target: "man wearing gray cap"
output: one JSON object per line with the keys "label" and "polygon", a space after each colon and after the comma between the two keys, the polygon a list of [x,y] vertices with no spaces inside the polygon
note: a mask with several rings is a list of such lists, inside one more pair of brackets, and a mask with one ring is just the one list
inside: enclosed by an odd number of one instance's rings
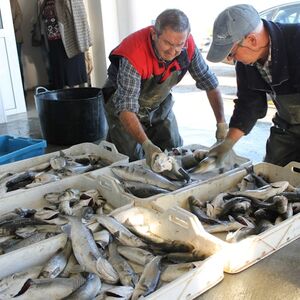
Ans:
{"label": "man wearing gray cap", "polygon": [[265,161],[271,163],[283,166],[292,161],[300,161],[300,24],[283,24],[262,20],[256,10],[250,5],[241,4],[229,7],[219,14],[214,23],[213,34],[213,41],[207,56],[208,61],[219,62],[226,59],[236,61],[237,97],[233,114],[230,121],[228,133],[224,141],[211,148],[208,154],[209,157],[214,157],[217,163],[221,163],[238,140],[244,135],[248,134],[254,126],[257,119],[265,117],[268,107],[266,94],[270,95],[277,109],[266,147]]}

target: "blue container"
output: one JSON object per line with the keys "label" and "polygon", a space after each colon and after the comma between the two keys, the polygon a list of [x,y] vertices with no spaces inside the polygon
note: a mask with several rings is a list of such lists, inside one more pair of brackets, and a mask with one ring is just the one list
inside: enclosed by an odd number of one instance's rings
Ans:
{"label": "blue container", "polygon": [[35,139],[19,137],[14,137],[6,135],[2,135],[4,136],[0,136],[0,165],[36,156],[44,154],[44,151],[47,146],[46,141],[41,139]]}

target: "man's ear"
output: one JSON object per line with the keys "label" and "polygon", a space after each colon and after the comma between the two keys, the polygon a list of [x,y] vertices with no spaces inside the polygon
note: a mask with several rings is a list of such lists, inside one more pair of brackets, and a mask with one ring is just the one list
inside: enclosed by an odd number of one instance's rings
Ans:
{"label": "man's ear", "polygon": [[151,26],[150,31],[151,37],[153,41],[157,38],[157,35],[153,26],[152,28]]}
{"label": "man's ear", "polygon": [[250,33],[246,38],[246,39],[250,46],[251,45],[252,47],[256,47],[257,45],[257,38],[255,34],[256,33]]}

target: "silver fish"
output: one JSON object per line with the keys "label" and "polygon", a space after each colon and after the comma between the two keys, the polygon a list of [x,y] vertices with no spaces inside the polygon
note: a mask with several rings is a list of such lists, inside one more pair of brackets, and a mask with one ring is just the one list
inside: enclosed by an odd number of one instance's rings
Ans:
{"label": "silver fish", "polygon": [[21,290],[14,298],[20,300],[26,300],[41,299],[46,300],[61,299],[69,295],[76,290],[85,283],[85,279],[82,276],[79,275],[68,278],[41,279],[30,279],[26,282]]}
{"label": "silver fish", "polygon": [[118,246],[117,250],[121,255],[130,261],[141,265],[145,265],[151,260],[154,258],[154,255],[150,252],[146,250],[140,248],[134,247],[122,246]]}
{"label": "silver fish", "polygon": [[160,276],[161,272],[161,256],[156,256],[146,265],[138,283],[135,288],[132,295],[132,300],[136,300],[140,297],[142,296],[146,296],[151,293],[155,290],[159,281]]}
{"label": "silver fish", "polygon": [[113,243],[109,245],[109,260],[114,268],[117,272],[119,276],[121,284],[125,286],[130,286],[134,287],[137,283],[138,281],[138,277],[126,260],[118,254],[116,245]]}
{"label": "silver fish", "polygon": [[49,162],[53,170],[57,171],[61,171],[62,170],[66,167],[67,163],[67,160],[65,155],[64,152],[60,151],[60,154],[58,156],[52,157],[51,157]]}
{"label": "silver fish", "polygon": [[24,271],[12,274],[0,280],[0,299],[10,299],[20,291],[24,284],[28,279],[36,279],[40,272],[42,267],[40,266],[36,266],[38,267],[33,267]]}
{"label": "silver fish", "polygon": [[61,178],[58,176],[53,174],[47,173],[41,173],[35,176],[34,175],[34,180],[30,183],[25,186],[25,188],[31,188],[46,184],[52,182],[59,181]]}
{"label": "silver fish", "polygon": [[95,274],[91,273],[89,273],[84,284],[72,293],[63,299],[66,300],[87,300],[94,299],[99,292],[101,288],[101,281],[99,277]]}
{"label": "silver fish", "polygon": [[164,194],[169,192],[168,190],[160,188],[156,186],[149,184],[133,181],[124,181],[121,183],[124,189],[124,191],[129,193],[137,197],[141,198],[145,198],[150,197],[154,195],[160,194]]}
{"label": "silver fish", "polygon": [[98,221],[100,225],[104,226],[111,234],[115,236],[118,241],[122,244],[127,246],[140,247],[146,247],[146,245],[143,241],[128,230],[128,229],[115,219],[113,217],[107,216],[103,214],[98,217],[97,218],[97,222]]}
{"label": "silver fish", "polygon": [[194,247],[191,243],[182,241],[165,239],[151,232],[148,225],[134,225],[134,226],[128,222],[125,222],[124,225],[132,231],[132,232],[141,237],[149,243],[149,247],[154,248],[152,249],[157,249],[157,248],[167,252],[173,251],[171,252],[186,252],[193,251]]}
{"label": "silver fish", "polygon": [[149,169],[142,166],[141,165],[131,164],[132,165],[112,166],[111,169],[112,171],[115,175],[124,180],[136,181],[144,183],[153,185],[170,191],[173,191],[181,187],[168,180],[164,177],[154,172]]}
{"label": "silver fish", "polygon": [[29,237],[6,249],[5,248],[5,253],[8,253],[24,247],[28,246],[46,239],[51,237],[55,235],[56,234],[50,233],[35,233]]}
{"label": "silver fish", "polygon": [[72,255],[70,255],[65,268],[63,270],[61,274],[60,272],[60,277],[70,277],[71,274],[73,269],[74,269],[74,266],[78,265],[78,263],[73,253],[70,254]]}
{"label": "silver fish", "polygon": [[271,184],[262,187],[256,190],[251,190],[239,191],[230,193],[231,195],[236,196],[240,196],[251,197],[264,201],[274,196],[283,192],[288,188],[289,184],[287,181],[278,181],[280,182],[269,183]]}
{"label": "silver fish", "polygon": [[62,272],[66,265],[72,250],[71,245],[71,243],[68,239],[64,248],[58,250],[48,261],[43,267],[39,276],[39,278],[55,278]]}
{"label": "silver fish", "polygon": [[78,218],[74,217],[67,217],[69,223],[62,227],[63,231],[66,232],[71,239],[72,243],[73,252],[78,262],[83,269],[89,272],[97,274],[103,280],[108,283],[116,283],[119,279],[118,275],[111,265],[101,254],[95,242],[91,233],[86,226],[85,227]]}
{"label": "silver fish", "polygon": [[102,231],[94,232],[93,235],[94,239],[97,244],[103,249],[105,249],[111,241],[112,239],[111,234],[106,230],[100,230]]}

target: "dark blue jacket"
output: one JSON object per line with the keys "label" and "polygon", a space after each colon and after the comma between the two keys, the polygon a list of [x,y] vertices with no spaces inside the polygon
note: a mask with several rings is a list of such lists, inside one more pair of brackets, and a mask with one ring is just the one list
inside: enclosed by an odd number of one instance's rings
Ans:
{"label": "dark blue jacket", "polygon": [[[256,123],[257,119],[262,118],[266,115],[267,109],[267,94],[285,95],[300,93],[300,24],[281,24],[263,20],[265,26],[269,32],[271,40],[271,58],[272,64],[271,68],[272,80],[271,86],[264,80],[255,66],[245,65],[240,62],[236,62],[236,67],[237,85],[238,89],[237,94],[238,99],[234,100],[235,104],[234,111],[229,124],[230,127],[238,128],[246,134],[248,134]],[[298,109],[300,110],[300,97],[299,100],[299,105]]]}

